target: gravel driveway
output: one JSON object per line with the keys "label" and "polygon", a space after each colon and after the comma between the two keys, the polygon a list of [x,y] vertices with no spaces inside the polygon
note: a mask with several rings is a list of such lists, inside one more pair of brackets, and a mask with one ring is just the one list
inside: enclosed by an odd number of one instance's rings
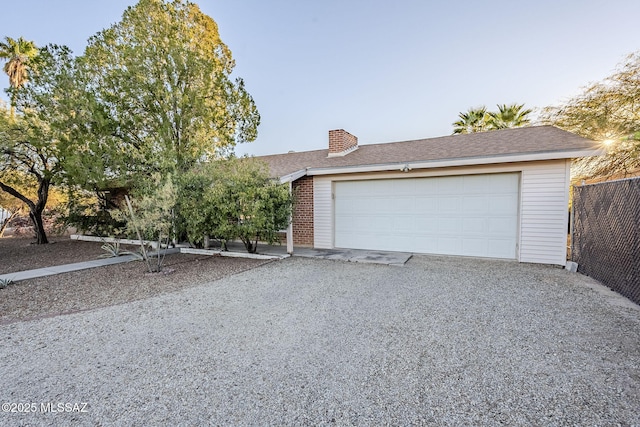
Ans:
{"label": "gravel driveway", "polygon": [[590,279],[557,268],[508,262],[439,257],[416,256],[403,267],[397,267],[295,258],[269,264],[205,285],[145,300],[75,314],[0,326],[0,402],[17,404],[11,409],[35,409],[37,413],[1,413],[0,425],[424,425],[640,425],[640,309],[602,289]]}

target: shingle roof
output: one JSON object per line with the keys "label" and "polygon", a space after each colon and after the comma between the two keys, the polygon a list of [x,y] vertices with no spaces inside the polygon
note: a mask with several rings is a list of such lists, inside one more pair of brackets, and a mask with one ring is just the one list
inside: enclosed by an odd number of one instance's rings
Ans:
{"label": "shingle roof", "polygon": [[558,158],[566,158],[566,152],[592,150],[599,148],[595,142],[551,126],[534,126],[528,127],[424,139],[399,142],[362,145],[356,150],[342,157],[328,157],[328,149],[263,156],[258,157],[269,164],[272,177],[281,177],[308,168],[325,168],[359,166],[456,159],[483,158],[524,154],[547,153],[553,158],[553,153],[558,153]]}

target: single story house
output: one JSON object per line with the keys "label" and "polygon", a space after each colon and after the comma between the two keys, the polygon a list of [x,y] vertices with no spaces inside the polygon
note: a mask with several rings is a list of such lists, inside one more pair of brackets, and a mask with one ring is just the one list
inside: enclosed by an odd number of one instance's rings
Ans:
{"label": "single story house", "polygon": [[594,142],[551,126],[529,127],[390,143],[359,145],[356,137],[342,129],[329,131],[328,149],[259,157],[270,166],[271,174],[290,185],[296,198],[293,220],[288,232],[288,247],[307,246],[318,248],[347,248],[511,259],[523,262],[565,265],[571,160],[575,158],[600,154],[600,147]]}

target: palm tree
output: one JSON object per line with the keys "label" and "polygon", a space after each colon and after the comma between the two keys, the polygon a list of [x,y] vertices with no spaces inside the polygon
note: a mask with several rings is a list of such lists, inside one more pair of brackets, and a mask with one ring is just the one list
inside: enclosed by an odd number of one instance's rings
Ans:
{"label": "palm tree", "polygon": [[533,111],[530,109],[524,109],[524,104],[514,104],[509,105],[503,104],[498,106],[498,112],[491,112],[487,114],[489,115],[488,122],[488,129],[494,130],[495,129],[501,129],[521,127],[526,126],[530,124],[530,120],[527,116]]}
{"label": "palm tree", "polygon": [[16,90],[20,88],[26,83],[28,76],[29,63],[38,53],[38,49],[32,41],[28,41],[21,37],[16,40],[9,37],[5,37],[5,42],[0,42],[0,58],[7,61],[3,69],[8,76],[10,85],[15,90],[12,94],[11,117],[13,117],[15,113]]}
{"label": "palm tree", "polygon": [[453,123],[454,129],[454,134],[465,134],[486,131],[488,128],[488,121],[489,117],[485,106],[477,108],[471,108],[465,113],[461,112],[459,115],[460,120]]}

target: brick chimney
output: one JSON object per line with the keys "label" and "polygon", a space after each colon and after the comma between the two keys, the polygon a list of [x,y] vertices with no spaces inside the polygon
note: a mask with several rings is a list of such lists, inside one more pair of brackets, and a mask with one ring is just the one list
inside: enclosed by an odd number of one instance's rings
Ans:
{"label": "brick chimney", "polygon": [[329,152],[328,157],[334,157],[343,156],[357,149],[358,147],[358,142],[357,137],[341,129],[329,131]]}

